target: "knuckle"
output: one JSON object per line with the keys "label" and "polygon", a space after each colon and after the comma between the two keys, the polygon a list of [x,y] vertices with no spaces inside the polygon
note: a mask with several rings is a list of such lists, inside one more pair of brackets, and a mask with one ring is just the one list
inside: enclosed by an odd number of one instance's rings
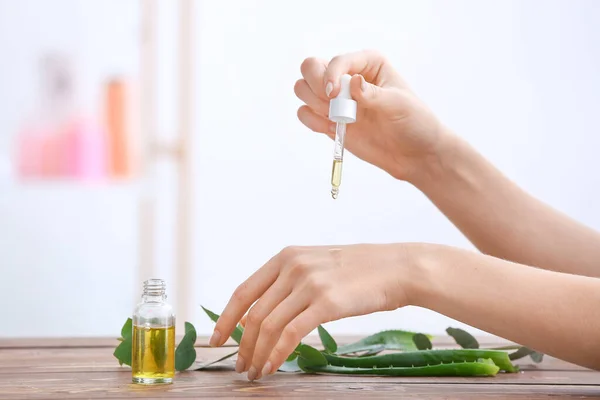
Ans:
{"label": "knuckle", "polygon": [[260,330],[262,334],[271,335],[277,332],[278,328],[278,324],[271,318],[267,318],[262,322]]}
{"label": "knuckle", "polygon": [[341,55],[336,55],[331,59],[330,64],[336,64],[340,62],[343,58],[345,56]]}
{"label": "knuckle", "polygon": [[243,302],[247,296],[248,290],[249,290],[247,282],[244,282],[238,286],[234,291],[232,297],[234,301],[239,302]]}
{"label": "knuckle", "polygon": [[286,246],[280,253],[280,255],[285,262],[293,262],[301,253],[301,249],[297,246]]}
{"label": "knuckle", "polygon": [[308,270],[304,275],[305,283],[308,290],[313,293],[318,294],[322,294],[325,292],[329,285],[326,280],[320,278],[317,274],[311,273]]}
{"label": "knuckle", "polygon": [[[286,327],[282,333],[281,338],[284,340],[281,340],[281,345],[280,352],[286,352],[284,347],[288,347],[291,345],[299,343],[302,338],[300,335],[300,331],[294,323],[289,323]],[[286,359],[289,354],[288,354],[285,355]]]}
{"label": "knuckle", "polygon": [[246,321],[246,325],[248,326],[252,325],[257,326],[261,326],[262,322],[264,318],[261,313],[260,310],[255,307],[249,312]]}
{"label": "knuckle", "polygon": [[293,264],[289,264],[288,273],[291,279],[296,281],[306,279],[310,274],[311,269],[310,264],[308,260],[298,257]]}
{"label": "knuckle", "polygon": [[301,64],[301,72],[303,76],[305,76],[312,70],[313,66],[317,64],[318,61],[317,61],[316,57],[309,57],[304,60]]}

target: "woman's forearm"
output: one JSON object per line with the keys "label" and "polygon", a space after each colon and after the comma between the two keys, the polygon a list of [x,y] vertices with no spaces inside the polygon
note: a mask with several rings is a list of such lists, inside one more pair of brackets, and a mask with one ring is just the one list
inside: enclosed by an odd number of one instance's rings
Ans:
{"label": "woman's forearm", "polygon": [[564,360],[595,369],[600,369],[600,342],[597,338],[600,332],[600,279],[549,271],[517,264],[473,252],[441,246],[432,246],[428,251],[420,251],[416,268],[418,272],[411,296],[414,304],[430,309],[478,328]]}
{"label": "woman's forearm", "polygon": [[600,276],[600,234],[557,211],[528,194],[507,178],[482,156],[465,142],[450,133],[444,142],[436,160],[430,163],[433,167],[413,183],[456,225],[478,249],[484,253],[516,262],[552,270],[591,276]]}

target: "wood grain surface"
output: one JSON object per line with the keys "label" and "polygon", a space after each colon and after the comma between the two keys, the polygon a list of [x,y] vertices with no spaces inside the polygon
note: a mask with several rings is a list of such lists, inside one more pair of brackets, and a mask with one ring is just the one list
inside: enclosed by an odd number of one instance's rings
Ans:
{"label": "wood grain surface", "polygon": [[[600,373],[548,357],[540,364],[534,364],[526,359],[520,364],[523,371],[517,374],[503,374],[490,378],[417,378],[313,375],[298,373],[279,373],[252,384],[233,370],[235,359],[226,360],[207,371],[178,373],[174,384],[161,386],[140,386],[131,383],[131,370],[127,367],[120,367],[111,354],[118,341],[111,338],[51,339],[0,339],[0,399],[87,399],[106,398],[110,399],[139,398],[151,399],[228,398],[288,398],[295,399],[308,398],[331,399],[361,398],[370,399],[393,398],[452,399],[530,399],[591,398],[600,397]],[[206,345],[208,337],[199,337],[197,362],[213,360],[232,351],[233,343],[224,348],[212,349]],[[487,347],[507,344],[495,338],[481,338],[481,342]],[[435,340],[435,347],[450,347],[451,343],[445,339]],[[347,335],[339,342],[346,343],[357,339]],[[310,337],[304,342],[316,344],[319,338]]]}

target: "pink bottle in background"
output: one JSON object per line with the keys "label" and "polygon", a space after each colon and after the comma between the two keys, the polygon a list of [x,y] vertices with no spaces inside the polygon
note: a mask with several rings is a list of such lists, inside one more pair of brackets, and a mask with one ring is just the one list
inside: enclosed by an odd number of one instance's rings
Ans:
{"label": "pink bottle in background", "polygon": [[40,178],[43,174],[43,162],[42,158],[43,150],[43,138],[49,133],[40,126],[31,125],[24,128],[18,136],[16,155],[17,163],[17,173],[21,178],[28,179]]}
{"label": "pink bottle in background", "polygon": [[61,55],[53,54],[42,59],[40,101],[35,120],[21,131],[18,137],[18,172],[23,178],[53,179],[97,180],[107,176],[107,133],[95,119],[84,116],[79,111],[82,107],[76,95],[74,75],[70,60]]}
{"label": "pink bottle in background", "polygon": [[83,118],[78,118],[67,125],[63,134],[65,169],[66,174],[70,177],[78,180],[95,181],[105,178],[107,174],[107,154],[106,133],[102,127],[91,119]]}

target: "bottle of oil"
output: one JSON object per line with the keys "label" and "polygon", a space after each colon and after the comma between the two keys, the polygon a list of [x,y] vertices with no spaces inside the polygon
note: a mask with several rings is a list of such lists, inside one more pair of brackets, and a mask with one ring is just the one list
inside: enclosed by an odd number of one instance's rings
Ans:
{"label": "bottle of oil", "polygon": [[175,316],[172,308],[166,301],[166,286],[164,281],[160,279],[150,279],[144,282],[144,288],[142,296],[142,302],[137,305],[133,317],[132,369],[132,382],[142,384],[165,384],[172,383],[175,372]]}

